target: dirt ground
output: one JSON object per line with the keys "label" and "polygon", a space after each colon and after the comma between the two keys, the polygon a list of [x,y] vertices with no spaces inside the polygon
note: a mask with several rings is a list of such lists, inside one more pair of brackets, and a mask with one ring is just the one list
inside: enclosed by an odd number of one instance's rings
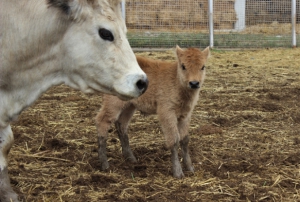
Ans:
{"label": "dirt ground", "polygon": [[[63,85],[51,88],[31,107],[22,113],[19,119],[12,126],[15,137],[15,143],[10,153],[9,172],[14,189],[18,192],[24,201],[32,202],[39,201],[85,201],[201,201],[205,202],[222,201],[272,201],[293,202],[300,201],[300,49],[271,49],[244,51],[214,51],[207,65],[207,74],[197,107],[194,111],[190,128],[190,152],[196,172],[194,174],[185,172],[185,179],[173,179],[171,171],[170,152],[164,147],[164,138],[157,120],[155,116],[145,117],[136,112],[129,129],[131,147],[138,160],[138,164],[131,164],[123,160],[120,144],[114,128],[110,131],[107,148],[110,167],[109,171],[101,172],[97,156],[97,135],[93,118],[101,106],[101,95],[86,95]],[[166,52],[145,52],[136,54],[166,60],[174,60],[173,50]]]}

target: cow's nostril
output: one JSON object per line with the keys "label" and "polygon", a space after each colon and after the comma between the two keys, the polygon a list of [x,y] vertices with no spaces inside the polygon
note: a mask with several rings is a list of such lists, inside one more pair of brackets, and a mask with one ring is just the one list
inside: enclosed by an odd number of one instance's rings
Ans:
{"label": "cow's nostril", "polygon": [[142,92],[140,93],[144,93],[146,90],[148,86],[148,79],[146,78],[144,79],[137,80],[139,81],[136,83],[137,88]]}
{"label": "cow's nostril", "polygon": [[197,81],[192,81],[190,82],[189,83],[189,84],[192,89],[201,87],[199,86],[199,82]]}

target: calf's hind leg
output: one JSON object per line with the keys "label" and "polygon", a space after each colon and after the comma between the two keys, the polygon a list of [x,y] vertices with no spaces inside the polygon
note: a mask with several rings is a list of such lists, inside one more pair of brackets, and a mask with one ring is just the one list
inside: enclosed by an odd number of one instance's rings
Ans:
{"label": "calf's hind leg", "polygon": [[14,139],[13,136],[10,125],[8,125],[8,126],[4,128],[0,127],[0,201],[3,202],[12,202],[10,201],[16,202],[18,201],[18,197],[16,193],[13,190],[10,184],[10,182],[8,174],[8,169],[7,156],[11,147],[12,147]]}
{"label": "calf's hind leg", "polygon": [[126,160],[130,160],[129,161],[134,163],[137,162],[136,158],[133,154],[130,147],[129,142],[127,131],[128,127],[128,125],[135,111],[135,107],[133,105],[129,105],[128,107],[123,110],[118,119],[115,123],[115,127],[116,127],[119,138],[121,143],[122,149],[122,153]]}

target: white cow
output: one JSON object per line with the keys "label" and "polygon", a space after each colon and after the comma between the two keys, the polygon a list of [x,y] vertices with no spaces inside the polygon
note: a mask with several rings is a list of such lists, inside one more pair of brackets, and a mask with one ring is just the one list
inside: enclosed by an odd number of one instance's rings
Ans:
{"label": "white cow", "polygon": [[13,143],[13,135],[10,124],[25,108],[29,106],[44,92],[52,86],[63,83],[87,93],[96,91],[115,95],[122,99],[126,100],[140,96],[146,90],[148,83],[146,75],[140,68],[127,40],[125,23],[121,16],[120,0],[0,0],[0,120],[0,202],[18,201],[18,195],[12,190],[8,174],[8,165],[7,156]]}

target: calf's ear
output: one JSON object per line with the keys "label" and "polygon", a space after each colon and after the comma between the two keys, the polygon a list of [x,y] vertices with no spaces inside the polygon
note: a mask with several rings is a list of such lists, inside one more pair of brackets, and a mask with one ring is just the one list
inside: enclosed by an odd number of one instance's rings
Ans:
{"label": "calf's ear", "polygon": [[201,52],[204,54],[204,55],[207,60],[209,58],[211,54],[210,53],[210,48],[208,47],[206,48]]}
{"label": "calf's ear", "polygon": [[176,46],[176,53],[177,57],[179,57],[183,54],[184,50],[182,49],[177,45]]}

